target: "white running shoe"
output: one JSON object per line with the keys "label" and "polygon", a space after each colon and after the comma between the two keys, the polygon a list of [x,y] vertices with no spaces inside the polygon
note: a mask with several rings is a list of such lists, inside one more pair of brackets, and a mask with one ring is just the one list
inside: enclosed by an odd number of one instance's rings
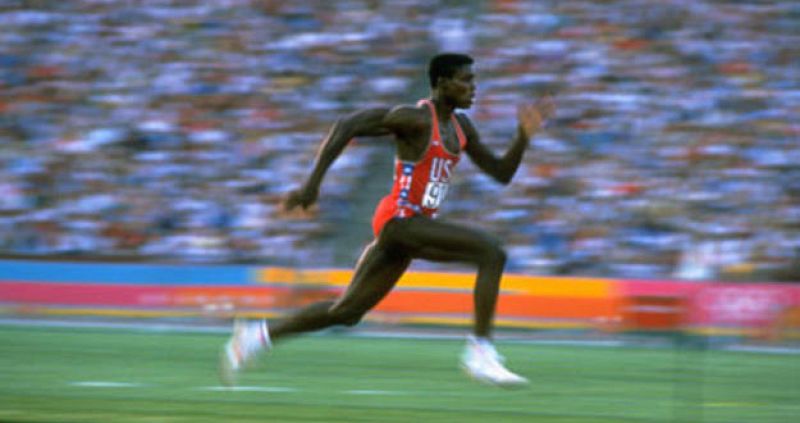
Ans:
{"label": "white running shoe", "polygon": [[235,386],[237,373],[254,358],[263,351],[268,351],[272,346],[269,334],[267,321],[264,319],[256,321],[251,321],[235,319],[232,336],[222,349],[220,354],[219,371],[220,380],[225,386]]}
{"label": "white running shoe", "polygon": [[529,384],[527,379],[508,370],[502,363],[504,359],[496,350],[492,344],[487,339],[480,339],[470,336],[468,338],[466,347],[461,358],[461,365],[465,372],[474,379],[481,382],[503,387],[519,387]]}

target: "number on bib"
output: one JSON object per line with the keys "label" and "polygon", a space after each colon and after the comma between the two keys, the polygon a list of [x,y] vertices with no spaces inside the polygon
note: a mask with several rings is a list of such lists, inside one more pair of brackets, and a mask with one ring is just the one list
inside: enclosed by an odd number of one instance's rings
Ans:
{"label": "number on bib", "polygon": [[442,182],[429,182],[426,187],[424,196],[422,202],[423,207],[431,209],[438,209],[444,200],[448,192],[449,184]]}

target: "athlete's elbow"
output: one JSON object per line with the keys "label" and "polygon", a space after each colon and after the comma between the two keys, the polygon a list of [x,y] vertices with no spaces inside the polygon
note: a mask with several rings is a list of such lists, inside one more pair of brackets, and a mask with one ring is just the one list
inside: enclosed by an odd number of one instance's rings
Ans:
{"label": "athlete's elbow", "polygon": [[499,165],[482,166],[481,168],[485,173],[487,175],[497,182],[507,186],[511,181],[515,172],[509,169],[498,164]]}
{"label": "athlete's elbow", "polygon": [[349,115],[339,116],[334,123],[334,127],[347,132],[355,132],[360,127],[364,125],[364,119],[357,114],[351,114]]}
{"label": "athlete's elbow", "polygon": [[356,126],[350,119],[344,118],[339,118],[333,124],[329,133],[328,137],[334,145],[348,144],[352,138],[356,136]]}
{"label": "athlete's elbow", "polygon": [[340,134],[348,134],[354,132],[353,129],[354,125],[351,120],[345,117],[340,117],[334,122],[333,127],[333,132]]}
{"label": "athlete's elbow", "polygon": [[513,173],[500,173],[496,175],[495,176],[495,180],[502,184],[503,185],[509,185],[513,178]]}

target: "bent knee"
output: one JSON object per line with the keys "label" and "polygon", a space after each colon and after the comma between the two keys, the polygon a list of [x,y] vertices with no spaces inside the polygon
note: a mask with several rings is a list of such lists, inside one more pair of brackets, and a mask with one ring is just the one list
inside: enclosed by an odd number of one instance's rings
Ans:
{"label": "bent knee", "polygon": [[490,238],[487,242],[483,252],[482,253],[481,261],[490,264],[502,266],[506,263],[508,255],[501,242],[494,238]]}

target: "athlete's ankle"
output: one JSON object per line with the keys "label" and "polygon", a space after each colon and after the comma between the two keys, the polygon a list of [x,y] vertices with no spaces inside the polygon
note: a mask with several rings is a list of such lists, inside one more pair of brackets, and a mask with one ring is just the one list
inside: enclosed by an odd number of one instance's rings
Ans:
{"label": "athlete's ankle", "polygon": [[488,345],[492,345],[492,341],[490,337],[481,335],[470,334],[468,337],[469,341],[473,343],[477,344],[481,346]]}

